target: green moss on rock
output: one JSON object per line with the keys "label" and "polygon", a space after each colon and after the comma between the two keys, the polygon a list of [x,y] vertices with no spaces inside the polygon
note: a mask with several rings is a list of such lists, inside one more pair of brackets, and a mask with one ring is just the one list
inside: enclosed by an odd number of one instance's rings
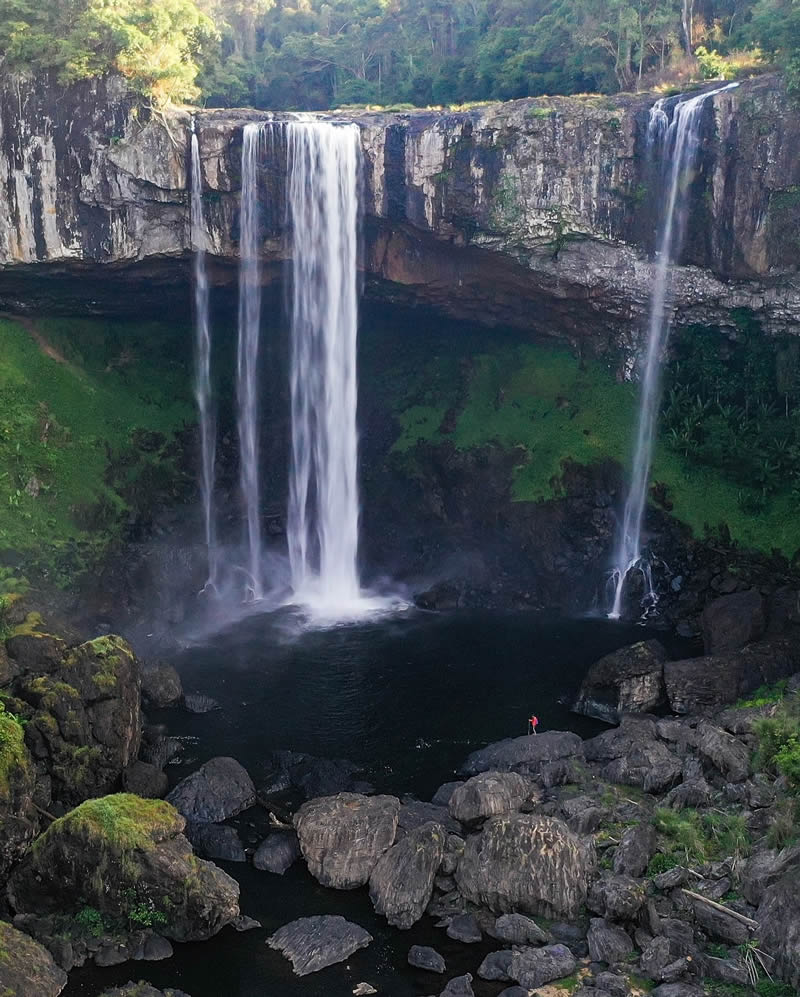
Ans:
{"label": "green moss on rock", "polygon": [[8,714],[0,703],[0,806],[10,803],[13,785],[33,781],[32,763],[24,741],[24,729],[17,719]]}
{"label": "green moss on rock", "polygon": [[182,831],[185,822],[175,809],[165,801],[145,799],[134,795],[122,793],[86,801],[52,824],[33,846],[40,849],[51,839],[64,831],[91,839],[102,839],[109,846],[121,852],[137,850],[149,851],[159,842]]}

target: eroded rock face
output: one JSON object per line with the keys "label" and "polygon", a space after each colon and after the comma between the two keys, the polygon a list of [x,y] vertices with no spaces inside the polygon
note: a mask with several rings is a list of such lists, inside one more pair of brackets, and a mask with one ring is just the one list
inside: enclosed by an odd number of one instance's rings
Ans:
{"label": "eroded rock face", "polygon": [[43,946],[27,935],[17,930],[6,922],[0,920],[0,993],[18,997],[57,997],[67,984],[67,974],[57,966],[50,953]]}
{"label": "eroded rock face", "polygon": [[352,793],[341,793],[336,796],[319,798],[304,804],[295,815],[294,823],[302,853],[312,874],[323,885],[340,889],[352,889],[366,884],[379,859],[393,844],[397,827],[400,800],[391,796],[368,797]]}
{"label": "eroded rock face", "polygon": [[498,913],[517,911],[550,917],[575,917],[586,896],[591,859],[584,843],[559,820],[541,816],[517,814],[489,819],[480,834],[469,838],[455,874],[457,884],[463,896]]}
{"label": "eroded rock face", "polygon": [[403,838],[380,857],[370,876],[369,882],[370,896],[377,912],[385,916],[390,924],[401,929],[408,929],[421,918],[431,898],[435,876],[443,858],[446,832],[440,824],[430,823],[409,831]]}
{"label": "eroded rock face", "polygon": [[665,699],[663,665],[668,654],[658,640],[652,639],[621,649],[603,657],[592,665],[582,683],[577,700],[573,708],[577,712],[616,724],[623,713],[647,713],[661,706]]}
{"label": "eroded rock face", "polygon": [[455,790],[449,801],[449,814],[457,821],[468,824],[496,815],[517,810],[531,795],[531,787],[527,780],[514,772],[487,772],[472,778]]}

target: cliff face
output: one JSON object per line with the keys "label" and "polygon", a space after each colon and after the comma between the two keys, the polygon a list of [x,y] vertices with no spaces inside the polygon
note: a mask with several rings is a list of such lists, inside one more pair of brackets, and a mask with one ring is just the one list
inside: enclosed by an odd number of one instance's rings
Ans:
{"label": "cliff face", "polygon": [[[661,191],[649,175],[643,145],[651,97],[645,96],[545,98],[490,105],[459,112],[358,113],[364,154],[365,266],[368,294],[385,299],[428,304],[455,316],[534,329],[578,340],[586,335],[597,350],[611,344],[631,345],[641,324],[652,280],[654,228]],[[67,89],[5,76],[0,82],[0,178],[6,194],[0,201],[0,308],[56,307],[113,313],[163,307],[165,293],[187,300],[190,248],[187,156],[191,118],[185,110],[157,118],[138,108],[118,79],[82,84]],[[736,309],[752,308],[769,332],[793,331],[800,320],[797,235],[800,223],[800,113],[790,109],[780,80],[766,76],[710,98],[704,110],[702,162],[692,182],[692,205],[685,253],[672,283],[677,320],[728,323]],[[204,206],[214,282],[232,284],[238,251],[241,130],[246,122],[270,117],[255,111],[198,111],[195,116],[203,166]],[[264,162],[262,186],[264,281],[277,279],[291,244],[279,205],[285,165],[280,148]]]}

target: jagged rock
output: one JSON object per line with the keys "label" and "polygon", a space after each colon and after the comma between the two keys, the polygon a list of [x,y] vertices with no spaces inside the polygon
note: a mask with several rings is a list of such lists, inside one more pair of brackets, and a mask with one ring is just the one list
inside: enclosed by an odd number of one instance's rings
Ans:
{"label": "jagged rock", "polygon": [[475,997],[473,989],[471,985],[473,977],[468,973],[463,976],[455,978],[448,982],[444,990],[441,992],[440,997]]}
{"label": "jagged rock", "polygon": [[301,855],[300,848],[296,833],[289,831],[277,831],[272,833],[260,843],[253,857],[253,864],[256,869],[282,875],[288,870]]}
{"label": "jagged rock", "polygon": [[550,941],[550,936],[532,919],[516,912],[499,916],[488,933],[496,939],[512,944],[522,945],[545,944]]}
{"label": "jagged rock", "polygon": [[295,815],[294,822],[301,850],[311,873],[323,885],[341,889],[353,889],[366,883],[381,856],[391,847],[394,841],[400,806],[399,799],[390,796],[367,797],[359,794],[342,793],[335,796],[319,798],[305,803]]}
{"label": "jagged rock", "polygon": [[666,966],[661,970],[660,979],[666,983],[676,982],[682,977],[688,974],[693,965],[690,957],[680,957]]}
{"label": "jagged rock", "polygon": [[510,976],[523,987],[532,990],[552,981],[571,975],[575,970],[577,963],[569,948],[561,943],[540,948],[515,948],[513,951]]}
{"label": "jagged rock", "polygon": [[618,920],[633,920],[645,903],[645,892],[643,886],[627,875],[610,875],[596,880],[592,885],[587,900],[589,910],[606,917]]}
{"label": "jagged rock", "polygon": [[213,864],[196,858],[187,839],[183,836],[184,818],[167,803],[122,794],[88,801],[52,823],[12,873],[8,888],[10,901],[18,913],[73,913],[86,904],[114,918],[125,915],[132,903],[145,906],[167,922],[158,926],[160,934],[177,941],[203,940],[210,937],[238,916],[238,884]]}
{"label": "jagged rock", "polygon": [[473,777],[453,791],[449,804],[449,813],[453,819],[464,824],[474,823],[488,817],[517,810],[530,797],[531,787],[527,780],[514,772],[486,772]]}
{"label": "jagged rock", "polygon": [[271,752],[264,766],[264,777],[261,784],[263,792],[267,796],[289,790],[296,790],[307,800],[349,792],[365,794],[372,792],[372,787],[361,778],[362,768],[348,760],[319,758],[310,754],[285,750]]}
{"label": "jagged rock", "polygon": [[590,667],[583,681],[573,709],[577,712],[616,724],[624,713],[646,713],[658,708],[666,700],[663,676],[663,664],[667,657],[666,651],[659,641],[651,639],[621,649],[603,657]]}
{"label": "jagged rock", "polygon": [[[781,978],[800,991],[800,866],[795,862],[778,880],[771,883],[764,892],[756,916],[759,926],[759,940],[763,949],[775,958],[777,972]],[[784,861],[789,857],[787,848],[778,856],[778,863],[782,865],[781,856]],[[797,855],[797,845],[792,851]]]}
{"label": "jagged rock", "polygon": [[757,640],[764,634],[766,618],[766,601],[756,589],[721,596],[706,605],[700,618],[705,653],[710,655],[738,651],[747,644]]}
{"label": "jagged rock", "polygon": [[355,952],[368,946],[373,940],[371,935],[362,928],[340,916],[319,915],[298,919],[280,928],[266,941],[270,947],[281,952],[291,962],[296,975],[304,976],[345,960]]}
{"label": "jagged rock", "polygon": [[352,991],[354,997],[368,997],[368,995],[372,995],[378,993],[377,989],[371,985],[365,982],[360,982]]}
{"label": "jagged rock", "polygon": [[693,901],[694,914],[697,922],[712,938],[737,945],[745,943],[752,936],[746,925],[731,915],[700,901]]}
{"label": "jagged rock", "polygon": [[369,883],[370,896],[377,913],[385,915],[390,925],[403,929],[409,928],[421,918],[432,896],[434,879],[441,862],[444,850],[445,832],[441,824],[429,823],[410,831],[379,858],[370,876]]}
{"label": "jagged rock", "polygon": [[248,773],[235,759],[228,757],[215,757],[204,764],[196,771],[178,783],[166,798],[187,820],[201,822],[217,822],[226,820],[253,805],[256,796],[255,787]]}
{"label": "jagged rock", "polygon": [[658,793],[668,789],[681,778],[682,766],[680,759],[656,736],[656,723],[652,717],[624,716],[618,729],[605,732],[585,742],[584,748],[587,760],[601,765],[600,776],[608,782],[641,787],[647,792]]}
{"label": "jagged rock", "polygon": [[757,852],[749,858],[742,875],[742,892],[746,900],[755,906],[760,904],[767,889],[780,881],[784,875],[800,864],[800,845],[791,845],[779,852],[770,850]]}
{"label": "jagged rock", "polygon": [[744,782],[750,774],[750,753],[743,743],[733,736],[708,722],[704,721],[697,726],[697,751],[704,760],[712,765],[730,782]]}
{"label": "jagged rock", "polygon": [[671,790],[665,798],[664,805],[676,810],[680,810],[688,808],[696,808],[704,806],[710,802],[712,794],[712,789],[704,778],[685,781]]}
{"label": "jagged rock", "polygon": [[663,873],[656,875],[653,879],[654,885],[660,890],[666,891],[682,885],[686,882],[688,875],[687,870],[682,867],[676,867]]}
{"label": "jagged rock", "polygon": [[427,946],[413,945],[409,951],[408,956],[408,963],[413,967],[422,969],[441,974],[446,973],[446,964],[444,958],[433,948]]}
{"label": "jagged rock", "polygon": [[211,712],[220,708],[218,702],[213,698],[207,695],[198,693],[188,693],[183,695],[183,706],[186,711],[195,714],[203,714]]}
{"label": "jagged rock", "polygon": [[630,988],[628,982],[625,977],[607,971],[597,974],[595,981],[597,989],[610,995],[610,997],[627,997],[630,993]]}
{"label": "jagged rock", "polygon": [[465,845],[464,839],[458,835],[452,834],[448,834],[445,845],[445,849],[440,870],[441,874],[447,876],[453,876],[464,851]]}
{"label": "jagged rock", "polygon": [[471,914],[459,914],[452,918],[446,930],[447,936],[452,939],[467,944],[472,944],[479,943],[482,939],[482,934],[480,926],[475,916]]}
{"label": "jagged rock", "polygon": [[655,828],[649,823],[641,823],[625,830],[614,856],[613,868],[615,873],[637,878],[644,875],[657,847],[657,839]]}
{"label": "jagged rock", "polygon": [[672,961],[670,941],[666,936],[657,936],[643,949],[639,964],[641,971],[648,978],[657,981],[661,981],[661,970]]}
{"label": "jagged rock", "polygon": [[157,708],[163,708],[177,703],[183,697],[183,692],[181,680],[177,671],[173,666],[165,664],[158,664],[143,667],[141,675],[142,686],[141,690],[142,696],[146,704]]}
{"label": "jagged rock", "polygon": [[602,962],[610,964],[625,960],[631,953],[634,947],[630,936],[621,927],[601,918],[591,918],[587,938],[590,957],[594,962]]}
{"label": "jagged rock", "polygon": [[461,771],[466,775],[471,776],[490,771],[515,771],[534,779],[546,763],[564,759],[583,759],[584,747],[581,738],[570,732],[551,731],[536,735],[523,736],[494,743],[469,755],[462,767]]}
{"label": "jagged rock", "polygon": [[237,932],[242,933],[260,928],[263,926],[258,920],[245,915],[240,915],[231,922],[231,926]]}
{"label": "jagged rock", "polygon": [[477,971],[478,978],[488,981],[498,981],[507,982],[512,980],[511,967],[513,955],[511,950],[503,950],[491,953],[484,958]]}
{"label": "jagged rock", "polygon": [[11,997],[57,997],[67,984],[67,974],[57,966],[50,953],[41,945],[32,938],[18,930],[6,922],[0,920],[0,993],[7,994]]}
{"label": "jagged rock", "polygon": [[705,975],[712,979],[719,980],[723,982],[745,987],[749,985],[749,975],[747,969],[743,963],[735,959],[726,959],[709,956],[705,956],[704,963],[704,969]]}
{"label": "jagged rock", "polygon": [[157,766],[138,760],[127,767],[122,774],[122,786],[125,791],[143,797],[160,799],[166,796],[168,789],[168,777]]}
{"label": "jagged rock", "polygon": [[191,843],[197,855],[203,858],[214,860],[222,860],[236,862],[246,862],[246,856],[242,843],[235,828],[225,825],[201,822],[188,821],[185,830],[186,836]]}

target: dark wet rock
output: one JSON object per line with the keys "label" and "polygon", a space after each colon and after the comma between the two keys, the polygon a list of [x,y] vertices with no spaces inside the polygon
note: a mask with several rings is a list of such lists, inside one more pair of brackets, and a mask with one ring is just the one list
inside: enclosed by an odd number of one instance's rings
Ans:
{"label": "dark wet rock", "polygon": [[0,882],[4,882],[8,872],[25,851],[38,830],[38,815],[34,804],[36,795],[36,773],[33,759],[25,744],[23,727],[10,716],[0,713]]}
{"label": "dark wet rock", "polygon": [[231,922],[231,927],[238,932],[242,933],[257,929],[262,927],[262,924],[258,920],[245,915],[240,915]]}
{"label": "dark wet rock", "polygon": [[737,738],[709,722],[703,721],[698,725],[696,746],[698,753],[707,764],[712,766],[730,782],[744,782],[750,774],[750,753],[745,745]]}
{"label": "dark wet rock", "polygon": [[296,975],[304,976],[345,960],[355,952],[368,946],[373,940],[371,935],[362,928],[340,916],[320,915],[298,919],[280,928],[266,941],[270,947],[281,952],[291,962]]}
{"label": "dark wet rock", "polygon": [[4,643],[0,640],[0,688],[8,686],[21,672],[21,666],[15,661],[8,656]]}
{"label": "dark wet rock", "polygon": [[191,997],[183,991],[168,988],[163,991],[158,990],[145,981],[141,981],[137,983],[130,982],[119,987],[115,987],[108,990],[104,990],[98,997]]}
{"label": "dark wet rock", "polygon": [[659,641],[650,639],[613,652],[594,663],[589,669],[583,681],[573,709],[577,712],[616,724],[624,713],[647,713],[661,706],[665,700],[663,665],[668,655]]}
{"label": "dark wet rock", "polygon": [[452,918],[452,919],[446,930],[447,935],[452,939],[467,944],[474,944],[482,941],[482,932],[479,924],[475,916],[471,914],[461,914]]}
{"label": "dark wet rock", "polygon": [[248,773],[235,759],[228,757],[215,757],[204,764],[196,771],[178,783],[166,798],[189,821],[214,822],[226,820],[253,805],[256,794],[255,787]]}
{"label": "dark wet rock", "polygon": [[173,957],[173,946],[164,938],[151,932],[132,932],[126,936],[101,939],[99,946],[93,955],[93,961],[97,966],[104,967],[119,965],[131,960],[150,961],[160,961]]}
{"label": "dark wet rock", "polygon": [[461,829],[459,823],[450,816],[447,807],[414,800],[403,800],[398,817],[397,840],[405,833],[428,823],[434,822],[442,825],[448,833],[459,833]]}
{"label": "dark wet rock", "polygon": [[431,803],[435,806],[447,808],[451,797],[455,789],[464,784],[462,781],[451,781],[443,784],[439,787],[432,798]]}
{"label": "dark wet rock", "polygon": [[656,851],[657,839],[655,828],[648,822],[627,828],[623,833],[620,843],[615,852],[613,866],[614,872],[636,878],[644,875]]}
{"label": "dark wet rock", "polygon": [[275,831],[260,843],[253,857],[253,864],[256,869],[282,875],[300,858],[301,852],[296,833],[292,831]]}
{"label": "dark wet rock", "polygon": [[526,779],[514,772],[485,772],[471,778],[453,792],[449,804],[449,813],[453,819],[464,824],[474,823],[492,816],[515,811],[530,797],[531,787]]}
{"label": "dark wet rock", "polygon": [[578,735],[568,732],[551,731],[536,735],[523,736],[494,743],[469,755],[461,770],[466,775],[470,776],[490,771],[516,771],[535,779],[544,764],[563,759],[583,759],[583,742]]}
{"label": "dark wet rock", "polygon": [[587,760],[600,764],[600,776],[608,782],[641,787],[647,792],[655,793],[664,791],[680,780],[682,769],[681,760],[657,737],[655,720],[650,717],[629,716],[624,716],[618,729],[605,732],[587,741],[584,746]]}
{"label": "dark wet rock", "polygon": [[513,955],[511,950],[504,950],[491,953],[484,958],[477,971],[478,978],[488,981],[498,981],[507,982],[513,980],[510,974]]}
{"label": "dark wet rock", "polygon": [[299,792],[304,800],[330,796],[345,792],[369,794],[374,788],[362,779],[362,767],[343,759],[327,759],[300,752],[280,750],[270,753],[264,766],[264,777],[260,784],[263,792],[267,796],[292,790]]}
{"label": "dark wet rock", "polygon": [[410,948],[408,955],[408,963],[413,967],[426,970],[432,972],[442,974],[446,973],[446,964],[444,959],[433,947],[415,945]]}
{"label": "dark wet rock", "polygon": [[125,791],[143,797],[160,799],[166,796],[168,789],[168,777],[156,766],[143,761],[137,760],[127,767],[122,774],[122,784]]}
{"label": "dark wet rock", "polygon": [[183,706],[189,712],[195,714],[204,714],[220,708],[218,702],[213,698],[207,695],[198,693],[186,693],[183,698]]}
{"label": "dark wet rock", "polygon": [[711,655],[738,651],[746,645],[757,640],[764,634],[766,615],[766,601],[756,589],[721,596],[707,604],[700,618],[705,653]]}
{"label": "dark wet rock", "polygon": [[453,876],[457,867],[458,863],[463,855],[465,846],[465,841],[460,835],[452,834],[448,834],[445,844],[445,848],[440,869],[440,873],[445,876]]}
{"label": "dark wet rock", "polygon": [[473,976],[468,973],[465,975],[455,978],[448,982],[444,990],[441,992],[440,997],[475,997],[473,988],[471,987]]}
{"label": "dark wet rock", "polygon": [[141,675],[142,686],[141,691],[145,705],[160,708],[168,707],[180,701],[183,695],[182,683],[179,674],[173,666],[165,664],[156,664],[143,667]]}
{"label": "dark wet rock", "polygon": [[50,952],[35,940],[4,921],[0,921],[0,993],[16,997],[57,997],[67,984],[67,975],[55,962]]}
{"label": "dark wet rock", "polygon": [[115,919],[127,912],[132,897],[166,917],[166,923],[158,927],[161,934],[175,941],[203,940],[212,936],[238,916],[239,885],[218,867],[196,857],[182,832],[186,821],[165,801],[146,800],[122,794],[88,801],[51,824],[13,872],[8,885],[9,900],[18,912],[44,914],[54,913],[73,914],[86,904]]}
{"label": "dark wet rock", "polygon": [[24,674],[48,674],[59,670],[67,650],[67,642],[58,636],[33,630],[9,637],[5,642],[5,649],[8,655],[16,663],[16,669]]}
{"label": "dark wet rock", "polygon": [[619,926],[601,918],[591,918],[587,938],[590,956],[593,961],[611,964],[625,960],[634,949],[632,939],[624,929]]}
{"label": "dark wet rock", "polygon": [[499,916],[488,932],[492,937],[510,944],[524,945],[545,944],[550,941],[550,937],[533,919],[517,913],[510,913]]}
{"label": "dark wet rock", "polygon": [[489,819],[480,834],[469,838],[455,874],[459,889],[466,898],[497,913],[520,912],[552,917],[575,917],[586,896],[588,875],[591,863],[587,846],[558,819],[518,814]]}
{"label": "dark wet rock", "polygon": [[[757,912],[759,927],[759,940],[762,948],[775,958],[777,972],[783,980],[800,990],[800,865],[796,861],[781,877],[766,888]],[[780,853],[778,861],[786,861],[787,849]]]}
{"label": "dark wet rock", "polygon": [[639,963],[642,974],[655,981],[661,981],[661,970],[672,961],[672,955],[670,941],[666,936],[657,936],[651,940],[643,950]]}
{"label": "dark wet rock", "polygon": [[569,976],[575,971],[577,963],[569,948],[560,943],[539,948],[517,948],[513,950],[511,969],[511,977],[523,987],[533,990],[549,982]]}
{"label": "dark wet rock", "polygon": [[313,876],[324,885],[340,889],[353,889],[366,883],[381,856],[391,847],[394,842],[400,806],[399,800],[391,796],[368,797],[358,794],[342,793],[335,796],[325,797],[306,802],[295,815],[294,822],[303,855]]}
{"label": "dark wet rock", "polygon": [[432,896],[434,879],[441,862],[444,850],[445,832],[441,824],[429,823],[410,831],[379,858],[370,876],[369,883],[370,896],[377,913],[385,915],[389,924],[402,929],[408,929],[421,918]]}
{"label": "dark wet rock", "polygon": [[617,920],[633,920],[645,903],[645,891],[643,885],[627,875],[609,875],[596,880],[592,885],[587,900],[588,909],[602,916]]}
{"label": "dark wet rock", "polygon": [[212,823],[188,821],[184,832],[194,848],[196,854],[202,858],[214,860],[224,860],[234,862],[246,862],[246,856],[243,846],[236,829],[230,826]]}

